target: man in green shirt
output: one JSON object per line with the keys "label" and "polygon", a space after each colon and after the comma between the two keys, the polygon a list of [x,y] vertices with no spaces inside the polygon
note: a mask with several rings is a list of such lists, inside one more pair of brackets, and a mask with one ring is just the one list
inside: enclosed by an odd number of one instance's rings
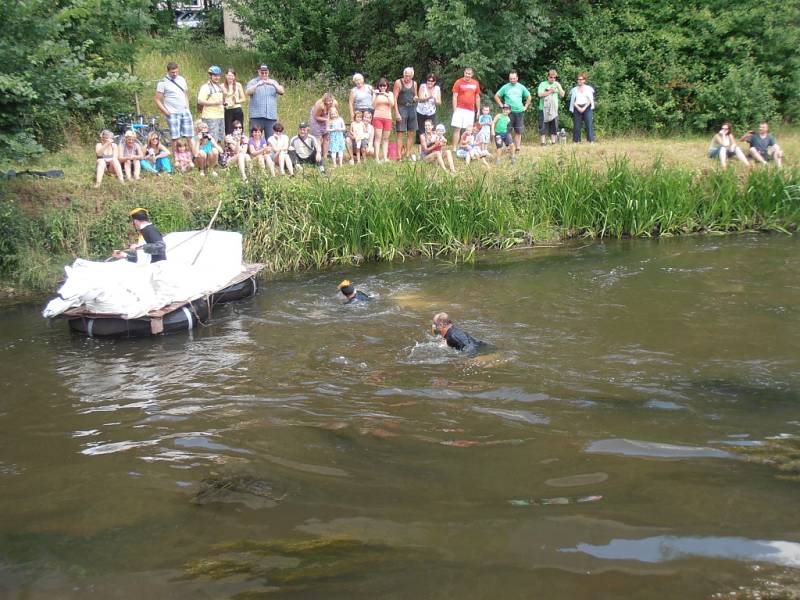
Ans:
{"label": "man in green shirt", "polygon": [[[547,80],[540,83],[537,88],[538,104],[538,120],[541,146],[546,146],[546,137],[549,132],[552,144],[556,143],[558,128],[558,107],[559,95],[562,99],[565,95],[565,91],[557,80],[557,73],[555,69],[549,70]],[[546,112],[545,108],[545,103],[551,104]]]}
{"label": "man in green shirt", "polygon": [[518,75],[516,71],[509,72],[509,82],[502,86],[496,94],[494,98],[497,104],[501,107],[505,104],[510,105],[510,126],[514,134],[514,144],[517,152],[521,145],[521,139],[524,128],[524,114],[531,102],[532,97],[528,89],[523,85],[519,81]]}

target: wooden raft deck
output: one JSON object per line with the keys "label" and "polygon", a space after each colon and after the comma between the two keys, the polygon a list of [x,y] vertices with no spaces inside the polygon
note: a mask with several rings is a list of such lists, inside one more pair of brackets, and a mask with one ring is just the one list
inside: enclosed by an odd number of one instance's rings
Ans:
{"label": "wooden raft deck", "polygon": [[[162,319],[165,315],[183,307],[194,300],[186,300],[182,301],[177,301],[157,309],[152,310],[135,320],[150,320],[154,322],[153,333],[160,333],[155,330],[160,328]],[[260,263],[244,264],[244,270],[224,285],[218,289],[205,295],[206,298],[225,289],[226,288],[235,285],[256,275],[263,269],[265,265]],[[63,312],[60,316],[68,318],[85,317],[96,319],[97,318],[112,318],[125,319],[120,313],[100,313],[91,311],[84,305],[71,308]]]}

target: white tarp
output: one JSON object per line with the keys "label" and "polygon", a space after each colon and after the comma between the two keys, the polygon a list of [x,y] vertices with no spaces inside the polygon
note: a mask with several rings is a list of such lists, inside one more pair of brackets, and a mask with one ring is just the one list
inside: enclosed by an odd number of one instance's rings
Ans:
{"label": "white tarp", "polygon": [[167,260],[151,264],[144,262],[133,263],[124,259],[102,262],[78,259],[70,266],[65,267],[67,279],[58,292],[58,296],[49,302],[43,312],[43,317],[52,318],[73,307],[84,305],[90,312],[119,314],[126,318],[136,318],[176,301],[189,301],[219,290],[245,269],[242,263],[242,237],[240,233],[211,230],[207,232],[174,232],[164,236]]}

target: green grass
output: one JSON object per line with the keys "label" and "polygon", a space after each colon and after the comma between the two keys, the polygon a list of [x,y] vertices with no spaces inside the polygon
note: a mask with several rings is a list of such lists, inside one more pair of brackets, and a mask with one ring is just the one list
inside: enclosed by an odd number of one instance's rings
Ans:
{"label": "green grass", "polygon": [[[367,164],[332,170],[324,177],[312,170],[292,179],[269,179],[256,173],[244,184],[235,169],[223,172],[219,179],[200,177],[196,174],[154,177],[121,185],[107,177],[99,191],[93,188],[93,145],[77,143],[39,160],[33,167],[64,169],[63,180],[34,180],[21,177],[0,184],[0,275],[5,281],[26,289],[52,289],[65,264],[77,257],[103,258],[127,241],[126,215],[133,206],[148,206],[162,232],[195,228],[206,225],[220,199],[223,203],[216,226],[244,233],[246,259],[266,263],[272,271],[313,268],[372,260],[398,260],[408,256],[446,257],[450,260],[473,260],[478,250],[581,237],[635,237],[749,230],[794,231],[800,219],[800,174],[795,157],[800,156],[800,131],[783,130],[776,133],[789,158],[786,169],[756,168],[750,172],[735,163],[724,173],[706,157],[707,137],[663,138],[644,136],[603,139],[598,144],[540,148],[529,135],[516,164],[487,168],[459,163],[456,177],[445,174],[432,165],[415,163]],[[153,113],[152,91],[168,60],[177,60],[194,91],[205,78],[208,65],[233,66],[245,82],[262,60],[254,53],[198,44],[190,48],[178,47],[166,54],[154,46],[137,56],[137,74],[147,82],[147,92],[140,97],[143,112]],[[348,82],[293,82],[273,73],[288,89],[280,101],[279,114],[291,134],[323,91],[331,88],[343,103]]]}

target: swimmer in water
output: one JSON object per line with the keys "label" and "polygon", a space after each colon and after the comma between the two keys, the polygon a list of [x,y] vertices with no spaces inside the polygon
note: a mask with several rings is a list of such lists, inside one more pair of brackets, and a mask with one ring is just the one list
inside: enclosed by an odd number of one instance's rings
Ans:
{"label": "swimmer in water", "polygon": [[353,285],[349,280],[345,279],[338,286],[338,288],[347,299],[344,304],[351,304],[361,302],[369,302],[372,298],[366,294],[355,289]]}
{"label": "swimmer in water", "polygon": [[431,330],[433,335],[443,337],[449,347],[468,354],[474,354],[479,350],[487,345],[484,341],[477,340],[453,324],[447,313],[441,312],[434,315]]}

